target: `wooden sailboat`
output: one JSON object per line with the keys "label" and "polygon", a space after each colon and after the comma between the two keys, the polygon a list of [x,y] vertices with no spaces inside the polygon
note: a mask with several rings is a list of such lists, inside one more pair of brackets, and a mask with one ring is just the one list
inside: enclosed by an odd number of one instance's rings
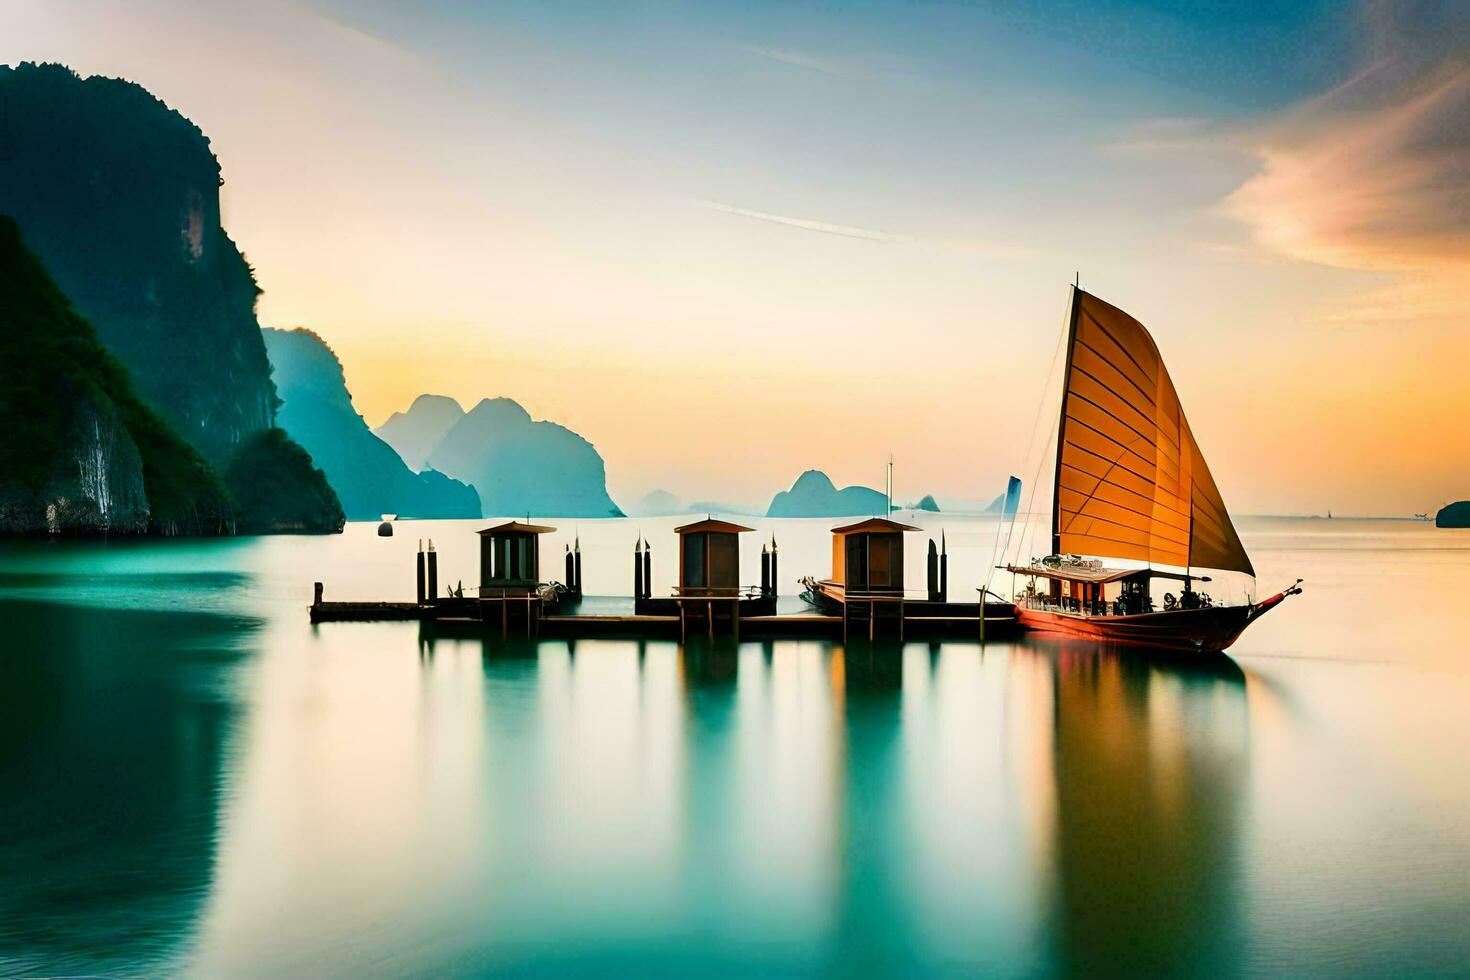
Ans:
{"label": "wooden sailboat", "polygon": [[[1220,606],[1193,584],[1212,580],[1197,569],[1239,572],[1254,576],[1254,570],[1182,411],[1177,394],[1152,337],[1136,319],[1079,288],[1072,291],[1052,509],[1052,555],[1024,566],[1006,565],[1006,569],[1029,579],[1025,591],[1016,596],[1018,624],[1029,630],[1096,641],[1193,652],[1216,652],[1226,650],[1251,623],[1290,595],[1300,592],[1300,582],[1262,601]],[[1157,607],[1153,598],[1154,581],[1179,582],[1180,594],[1166,593]],[[1143,567],[1109,568],[1105,559],[1142,563]]]}

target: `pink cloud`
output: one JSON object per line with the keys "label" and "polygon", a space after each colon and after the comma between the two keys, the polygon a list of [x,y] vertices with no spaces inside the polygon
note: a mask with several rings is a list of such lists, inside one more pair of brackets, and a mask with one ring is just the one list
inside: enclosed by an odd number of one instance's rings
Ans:
{"label": "pink cloud", "polygon": [[1370,64],[1347,82],[1248,134],[1262,169],[1227,198],[1226,210],[1252,227],[1258,243],[1283,255],[1351,268],[1422,272],[1470,263],[1470,46],[1465,7],[1431,4],[1371,4],[1365,8],[1372,40]]}

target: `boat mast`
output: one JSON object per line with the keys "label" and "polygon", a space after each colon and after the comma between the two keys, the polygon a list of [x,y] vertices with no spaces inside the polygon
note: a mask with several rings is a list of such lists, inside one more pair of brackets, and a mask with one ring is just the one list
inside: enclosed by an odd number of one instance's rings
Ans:
{"label": "boat mast", "polygon": [[1080,272],[1072,288],[1068,332],[1066,342],[1066,356],[1062,382],[1062,387],[1056,445],[1056,461],[1053,487],[1052,554],[1061,554],[1061,512],[1059,494],[1063,454],[1068,395],[1080,306]]}

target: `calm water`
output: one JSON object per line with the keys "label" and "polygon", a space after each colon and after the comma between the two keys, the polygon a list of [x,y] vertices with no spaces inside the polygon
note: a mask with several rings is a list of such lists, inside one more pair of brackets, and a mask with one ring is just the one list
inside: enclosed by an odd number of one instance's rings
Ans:
{"label": "calm water", "polygon": [[[545,642],[533,647],[420,640],[417,624],[308,624],[305,611],[314,578],[335,598],[409,597],[416,537],[434,536],[448,581],[472,577],[471,524],[402,525],[389,541],[356,524],[343,537],[159,543],[4,545],[0,564],[0,974],[395,975],[509,973],[767,974],[1180,972],[1219,974],[1462,974],[1470,960],[1470,601],[1470,534],[1399,522],[1253,521],[1242,526],[1267,591],[1301,575],[1309,590],[1254,626],[1228,658],[1204,665],[1032,643],[855,645],[816,643]],[[633,535],[652,536],[659,590],[671,575],[672,521],[583,522],[587,590],[627,593]],[[756,522],[781,540],[783,586],[831,561],[825,521]],[[991,555],[991,528],[945,518],[957,599]],[[910,584],[922,585],[922,548],[910,548]],[[760,543],[747,534],[747,578]]]}

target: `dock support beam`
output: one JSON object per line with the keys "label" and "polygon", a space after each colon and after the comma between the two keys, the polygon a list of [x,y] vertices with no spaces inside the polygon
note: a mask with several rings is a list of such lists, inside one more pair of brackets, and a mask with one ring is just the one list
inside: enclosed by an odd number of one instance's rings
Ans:
{"label": "dock support beam", "polygon": [[943,530],[941,530],[941,543],[939,561],[939,602],[948,602],[948,563],[946,542]]}
{"label": "dock support beam", "polygon": [[426,557],[427,572],[426,595],[429,601],[433,602],[438,596],[437,587],[437,555],[432,540],[429,539]]}
{"label": "dock support beam", "polygon": [[779,589],[778,582],[778,549],[774,533],[771,540],[769,553],[770,575],[770,595],[774,596],[778,594]]}
{"label": "dock support beam", "polygon": [[426,565],[422,539],[420,539],[418,551],[416,557],[416,600],[418,605],[424,605],[426,600]]}
{"label": "dock support beam", "polygon": [[927,560],[927,589],[929,602],[940,602],[939,570],[939,558],[935,542],[931,538],[928,543]]}
{"label": "dock support beam", "polygon": [[643,571],[644,567],[641,538],[635,542],[634,563],[633,595],[636,600],[644,597]]}
{"label": "dock support beam", "polygon": [[651,580],[652,576],[651,565],[651,545],[644,541],[643,564],[643,598],[647,599],[651,597]]}
{"label": "dock support beam", "polygon": [[573,561],[575,576],[575,586],[574,593],[576,598],[580,600],[583,596],[582,561],[582,557],[580,549],[580,541],[579,536],[574,540],[573,557]]}

